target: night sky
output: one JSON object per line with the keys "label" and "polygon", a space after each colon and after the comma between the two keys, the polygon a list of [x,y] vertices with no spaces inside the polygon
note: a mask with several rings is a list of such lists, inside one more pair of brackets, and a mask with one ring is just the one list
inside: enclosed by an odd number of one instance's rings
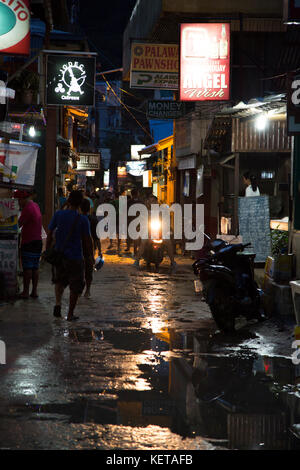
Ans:
{"label": "night sky", "polygon": [[102,70],[122,67],[122,36],[137,0],[80,0],[80,7],[79,18],[80,24],[89,40],[90,47],[92,51],[98,52],[98,61],[100,61]]}

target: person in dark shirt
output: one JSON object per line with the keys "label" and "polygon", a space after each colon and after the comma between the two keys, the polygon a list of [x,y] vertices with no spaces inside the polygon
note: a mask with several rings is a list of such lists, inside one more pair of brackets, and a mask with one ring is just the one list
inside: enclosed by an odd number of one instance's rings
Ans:
{"label": "person in dark shirt", "polygon": [[89,256],[93,257],[93,244],[90,229],[90,224],[86,216],[81,215],[79,211],[83,200],[83,196],[81,191],[72,191],[68,199],[68,208],[64,210],[60,210],[55,213],[49,225],[49,233],[47,239],[46,249],[49,249],[53,240],[53,234],[55,230],[55,246],[56,250],[63,253],[63,259],[61,265],[56,268],[54,279],[56,299],[56,303],[53,313],[55,317],[61,317],[61,303],[64,290],[68,284],[70,289],[69,309],[67,318],[68,322],[79,318],[74,316],[74,312],[78,298],[82,293],[85,287],[84,264],[83,252]]}

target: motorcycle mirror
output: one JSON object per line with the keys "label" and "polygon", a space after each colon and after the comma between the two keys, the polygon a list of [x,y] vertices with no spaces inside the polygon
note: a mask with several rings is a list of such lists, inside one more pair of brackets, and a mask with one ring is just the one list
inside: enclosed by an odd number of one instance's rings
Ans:
{"label": "motorcycle mirror", "polygon": [[203,231],[202,230],[203,235],[209,240],[211,240],[211,238]]}

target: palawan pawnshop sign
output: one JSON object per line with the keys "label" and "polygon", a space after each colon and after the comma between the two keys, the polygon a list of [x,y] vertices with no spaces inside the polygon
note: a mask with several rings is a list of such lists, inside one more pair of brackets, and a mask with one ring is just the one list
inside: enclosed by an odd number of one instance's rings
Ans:
{"label": "palawan pawnshop sign", "polygon": [[176,101],[162,100],[149,100],[147,110],[147,117],[150,119],[175,119],[183,117],[185,113],[185,103]]}
{"label": "palawan pawnshop sign", "polygon": [[174,44],[161,44],[139,43],[133,43],[131,51],[131,61],[130,88],[158,89],[163,89],[174,90],[178,89],[179,62],[178,45]]}
{"label": "palawan pawnshop sign", "polygon": [[230,94],[230,23],[202,23],[200,24],[181,24],[180,61],[180,100],[183,101],[229,100]]}
{"label": "palawan pawnshop sign", "polygon": [[46,101],[48,105],[63,105],[86,106],[94,106],[95,84],[95,57],[63,55],[47,55],[47,71],[46,94]]}
{"label": "palawan pawnshop sign", "polygon": [[30,19],[29,0],[0,0],[0,53],[4,53],[10,55],[29,55],[30,47]]}

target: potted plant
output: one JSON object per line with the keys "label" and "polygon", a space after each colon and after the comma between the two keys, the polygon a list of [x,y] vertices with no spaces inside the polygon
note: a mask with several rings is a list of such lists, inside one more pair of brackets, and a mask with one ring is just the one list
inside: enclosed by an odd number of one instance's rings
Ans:
{"label": "potted plant", "polygon": [[31,70],[25,69],[16,77],[12,80],[11,84],[12,88],[17,91],[21,100],[23,104],[31,104],[34,96],[38,93],[39,89],[39,75],[35,72]]}
{"label": "potted plant", "polygon": [[287,231],[283,231],[278,229],[271,230],[271,242],[272,256],[274,261],[273,266],[273,278],[276,282],[284,281],[282,282],[287,282],[292,279],[293,267],[293,263],[294,257],[292,254],[288,254],[289,234]]}

